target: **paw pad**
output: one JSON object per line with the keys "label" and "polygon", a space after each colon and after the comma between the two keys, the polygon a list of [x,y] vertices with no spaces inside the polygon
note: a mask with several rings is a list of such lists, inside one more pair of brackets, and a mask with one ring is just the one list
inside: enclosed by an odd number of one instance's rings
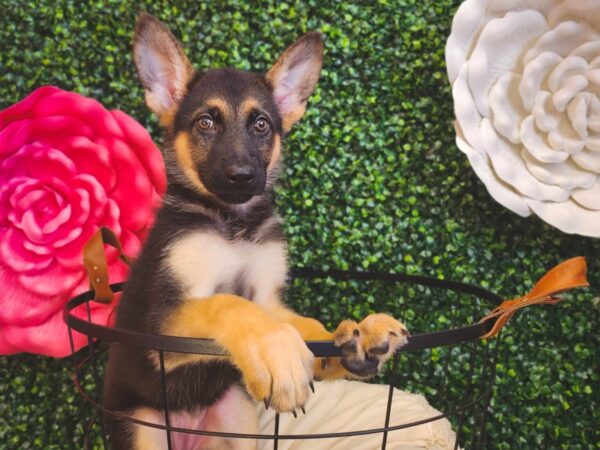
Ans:
{"label": "paw pad", "polygon": [[377,373],[388,359],[394,354],[397,349],[406,344],[409,335],[408,331],[404,325],[390,316],[383,314],[372,314],[359,323],[349,320],[342,321],[334,334],[335,345],[340,348],[344,354],[341,360],[342,366],[351,373],[360,377],[368,377]]}

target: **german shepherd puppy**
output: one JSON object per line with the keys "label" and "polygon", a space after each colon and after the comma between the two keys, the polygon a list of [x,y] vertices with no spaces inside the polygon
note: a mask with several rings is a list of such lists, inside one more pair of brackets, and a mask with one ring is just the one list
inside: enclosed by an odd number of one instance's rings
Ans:
{"label": "german shepherd puppy", "polygon": [[[396,350],[408,340],[405,325],[384,314],[373,314],[359,323],[346,319],[333,334],[316,320],[298,315],[281,303],[281,293],[286,284],[287,268],[286,246],[271,194],[281,158],[283,135],[303,116],[308,98],[316,85],[322,63],[323,47],[320,33],[307,33],[287,49],[265,75],[229,69],[195,71],[174,36],[154,17],[143,12],[138,19],[134,40],[134,59],[149,108],[158,116],[165,132],[168,189],[150,234],[126,284],[117,314],[117,327],[146,333],[213,339],[232,356],[226,358],[184,354],[165,354],[166,378],[171,426],[228,432],[257,433],[257,419],[253,399],[284,413],[304,409],[313,381],[339,377],[363,378],[373,375]],[[165,425],[158,353],[112,345],[105,381],[104,406],[136,419]],[[106,416],[106,426],[114,449],[167,449],[167,437],[163,430],[123,422]],[[250,440],[171,433],[175,450],[256,449],[257,442]],[[346,352],[344,357],[315,360],[304,340],[332,340]]]}

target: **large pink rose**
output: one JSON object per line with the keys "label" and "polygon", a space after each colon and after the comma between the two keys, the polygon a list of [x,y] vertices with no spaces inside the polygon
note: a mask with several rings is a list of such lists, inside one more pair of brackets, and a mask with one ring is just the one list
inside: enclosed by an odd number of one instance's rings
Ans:
{"label": "large pink rose", "polygon": [[[108,111],[97,101],[53,87],[42,87],[20,102],[0,112],[0,354],[29,352],[61,357],[71,353],[67,329],[62,320],[62,309],[67,300],[88,288],[87,278],[82,265],[82,247],[100,226],[110,227],[121,240],[126,254],[136,256],[165,188],[164,164],[160,153],[143,127],[122,111]],[[113,253],[108,252],[110,278],[115,282],[125,280],[128,269]],[[110,325],[115,305],[94,304],[92,311],[93,321]],[[87,338],[75,333],[75,344],[78,349],[87,343]]]}

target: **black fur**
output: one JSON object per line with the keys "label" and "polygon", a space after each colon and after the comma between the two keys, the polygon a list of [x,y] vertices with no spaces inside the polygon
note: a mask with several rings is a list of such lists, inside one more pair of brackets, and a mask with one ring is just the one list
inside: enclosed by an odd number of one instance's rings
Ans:
{"label": "black fur", "polygon": [[[225,237],[252,240],[259,226],[275,214],[271,191],[263,193],[253,200],[253,206],[242,214],[213,198],[205,196],[169,172],[167,194],[143,249],[133,266],[117,311],[116,327],[147,333],[159,333],[161,323],[181,300],[181,291],[171,278],[162,274],[164,251],[175,239],[190,231],[204,229],[216,231]],[[105,407],[118,411],[132,411],[141,405],[163,410],[163,399],[161,381],[155,365],[149,358],[148,352],[120,345],[112,345],[105,379],[104,398]],[[191,410],[201,406],[209,406],[217,402],[229,387],[240,380],[240,374],[230,363],[213,361],[181,366],[169,372],[166,379],[169,393],[169,408],[173,410]],[[281,130],[280,120],[275,107],[264,92],[260,98],[255,85],[268,94],[270,88],[256,75],[224,70],[214,73],[223,75],[224,85],[220,86],[211,73],[197,76],[192,81],[189,94],[184,98],[177,114],[173,133],[189,132],[193,125],[191,118],[195,110],[192,105],[202,104],[207,95],[219,95],[235,104],[235,95],[243,99],[250,95],[263,99],[274,118],[275,130]],[[262,241],[281,240],[283,236],[278,222],[274,222],[262,237]],[[243,274],[239,274],[234,294],[252,295],[244,285]],[[123,435],[115,429],[121,425],[107,417],[108,430],[114,435]],[[206,77],[210,80],[208,93],[203,89]],[[167,172],[180,170],[171,164]],[[165,142],[173,144],[172,136],[168,135]],[[173,148],[167,148],[166,152],[174,152]],[[115,449],[120,444],[114,442]]]}
{"label": "black fur", "polygon": [[[231,69],[216,69],[197,73],[188,84],[188,93],[183,99],[175,116],[173,134],[186,133],[192,146],[203,149],[205,154],[198,166],[198,174],[204,185],[219,197],[229,203],[243,203],[264,190],[267,179],[267,168],[276,136],[282,135],[281,122],[270,88],[263,76]],[[242,124],[227,120],[216,108],[212,108],[205,103],[214,97],[224,102],[233,110],[237,110],[246,99],[255,99],[260,106],[252,111]],[[228,168],[243,166],[251,170],[254,176],[251,185],[233,185],[227,175]],[[214,128],[207,131],[199,129],[197,122],[202,116],[208,116],[214,121]],[[270,126],[265,133],[254,132],[254,123],[260,118],[265,118]]]}
{"label": "black fur", "polygon": [[[281,225],[276,219],[270,178],[275,176],[271,162],[277,141],[283,146],[283,125],[273,95],[273,88],[265,76],[229,69],[218,69],[192,73],[171,122],[165,129],[165,160],[167,168],[167,192],[142,251],[133,266],[118,308],[116,324],[118,328],[153,334],[161,333],[162,323],[182,301],[183,291],[165,269],[165,249],[184,234],[199,230],[209,230],[227,239],[243,239],[255,242],[283,241]],[[159,372],[151,351],[115,344],[111,348],[105,377],[104,404],[110,410],[128,413],[142,406],[163,410],[163,394]],[[166,377],[170,410],[190,410],[215,404],[231,385],[240,381],[241,375],[235,367],[224,360],[214,360],[184,365],[169,371]],[[146,14],[141,14],[136,33],[135,45],[151,42],[158,52],[170,52],[168,61],[182,64],[183,54],[175,39],[157,20]],[[216,98],[235,110],[248,98],[258,103],[242,123],[219,116],[219,112],[207,107],[206,101]],[[257,178],[246,186],[248,192],[228,181],[224,173],[227,165],[241,162],[252,166]],[[128,425],[106,416],[105,424],[115,449],[131,449]],[[190,167],[183,168],[176,152],[177,137],[185,134],[193,153],[193,168],[208,193],[189,174]],[[244,273],[232,274],[233,285],[222,287],[251,300],[254,293],[246,282]],[[144,56],[135,55],[139,75],[147,91],[152,89],[154,65],[144,63]],[[209,113],[216,127],[206,130],[198,127],[198,117]],[[264,116],[270,126],[266,133],[258,133],[254,122]],[[140,35],[151,28],[153,35]],[[245,206],[237,205],[251,199]]]}

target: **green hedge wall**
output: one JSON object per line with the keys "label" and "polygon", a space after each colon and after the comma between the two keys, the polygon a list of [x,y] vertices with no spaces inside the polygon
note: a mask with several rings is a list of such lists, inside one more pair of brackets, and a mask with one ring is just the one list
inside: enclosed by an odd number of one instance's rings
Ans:
{"label": "green hedge wall", "polygon": [[[490,449],[577,449],[600,448],[599,367],[599,240],[563,234],[534,217],[522,219],[494,202],[454,143],[452,100],[445,72],[444,46],[459,0],[382,0],[355,5],[330,1],[289,2],[201,1],[0,1],[0,109],[18,101],[39,85],[52,84],[96,98],[110,108],[121,108],[145,124],[160,143],[157,124],[145,107],[131,59],[130,42],[137,12],[145,9],[165,21],[181,39],[197,67],[231,66],[264,72],[289,42],[308,30],[322,30],[326,41],[326,58],[320,85],[311,99],[307,115],[287,140],[287,164],[278,198],[290,244],[292,264],[305,266],[369,269],[423,274],[480,285],[507,297],[526,292],[544,271],[561,260],[580,254],[587,256],[592,287],[570,295],[557,307],[535,307],[514,317],[506,331],[488,430]],[[82,448],[78,402],[69,378],[70,362],[28,355],[0,358],[0,448]],[[292,299],[292,303],[306,311],[326,310],[329,324],[349,314],[395,308],[393,300],[367,293],[351,302],[333,300],[321,290],[312,296]],[[448,311],[435,312],[439,304],[424,296],[421,300],[441,329]],[[478,318],[483,312],[462,303],[451,307],[462,317]],[[419,314],[407,302],[401,314],[415,332]]]}

